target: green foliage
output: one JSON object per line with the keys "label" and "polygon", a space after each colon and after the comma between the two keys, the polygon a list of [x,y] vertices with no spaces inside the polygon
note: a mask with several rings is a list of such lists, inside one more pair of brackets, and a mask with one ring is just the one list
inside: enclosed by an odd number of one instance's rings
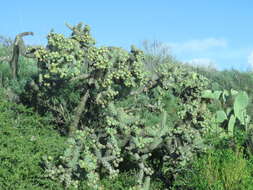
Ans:
{"label": "green foliage", "polygon": [[238,148],[234,151],[230,149],[219,149],[213,150],[201,158],[199,158],[194,162],[192,166],[185,170],[185,173],[178,177],[174,184],[174,189],[195,190],[249,190],[253,189],[252,175],[253,167],[252,163],[244,158],[242,149]]}
{"label": "green foliage", "polygon": [[[117,178],[111,179],[107,176],[103,177],[98,183],[102,185],[103,186],[105,190],[109,189],[120,190],[128,190],[132,187],[136,185],[136,181],[135,177],[136,173],[135,171],[131,171],[127,172],[121,173],[116,177]],[[157,180],[158,181],[153,181],[150,185],[150,189],[153,190],[161,190],[163,189],[163,185],[161,181]],[[81,181],[78,189],[83,190],[92,190],[94,189],[88,186],[86,181]]]}
{"label": "green foliage", "polygon": [[[31,80],[32,76],[36,74],[37,72],[37,65],[36,61],[22,56],[20,56],[19,60],[19,64],[20,66],[17,74],[20,76],[19,80],[13,80],[12,77],[12,72],[8,60],[0,60],[0,87],[6,89],[6,95],[8,99],[14,102],[19,102],[20,97],[20,94],[24,93],[26,83]],[[12,51],[11,49],[12,47],[12,43],[14,42],[10,41],[12,42],[8,42],[8,44],[3,46],[0,50],[0,56],[4,56],[11,55]]]}
{"label": "green foliage", "polygon": [[63,151],[64,147],[65,138],[60,136],[48,125],[48,121],[34,113],[33,110],[25,108],[24,106],[14,104],[3,99],[2,93],[1,92],[0,111],[0,129],[1,133],[0,140],[0,189],[5,190],[12,190],[16,189],[20,190],[33,189],[37,190],[48,189],[62,189],[63,187],[51,180],[44,177],[44,173],[42,165],[42,157],[46,155],[57,156]]}
{"label": "green foliage", "polygon": [[[225,90],[221,88],[225,85],[218,82],[213,83],[199,73],[203,72],[210,76],[207,70],[203,71],[191,69],[187,66],[180,64],[165,52],[166,47],[158,43],[151,44],[152,49],[146,48],[146,54],[133,46],[129,52],[121,48],[113,47],[95,47],[95,41],[91,36],[89,26],[81,23],[76,26],[67,25],[72,32],[69,38],[51,31],[48,36],[48,43],[46,47],[31,47],[28,51],[37,61],[31,60],[21,57],[20,81],[11,80],[10,70],[4,62],[0,66],[0,72],[4,73],[1,80],[2,86],[6,87],[2,96],[10,100],[19,101],[34,108],[39,114],[52,116],[55,127],[68,138],[60,137],[47,127],[48,123],[31,111],[15,104],[3,102],[0,106],[0,123],[5,131],[3,137],[7,139],[2,145],[3,158],[1,171],[7,173],[6,177],[0,173],[0,179],[8,189],[98,189],[122,189],[137,190],[162,189],[170,187],[176,178],[177,187],[208,189],[243,189],[252,187],[249,178],[252,166],[243,157],[243,152],[234,147],[238,144],[253,152],[252,134],[253,130],[247,111],[251,96],[240,90]],[[195,173],[185,170],[194,159],[212,146],[219,151],[213,151],[201,158],[190,169]],[[232,182],[237,180],[243,182],[240,187]],[[134,170],[136,172],[127,177],[124,174]],[[212,79],[216,79],[220,75],[216,73]],[[161,48],[161,52],[156,52],[156,47]],[[219,150],[224,147],[234,150]],[[242,173],[243,169],[248,169],[246,173]],[[44,175],[40,165],[45,169]],[[156,180],[163,184],[155,184]],[[15,136],[8,139],[11,134]],[[43,155],[43,163],[40,162]],[[190,179],[185,180],[185,176]]]}

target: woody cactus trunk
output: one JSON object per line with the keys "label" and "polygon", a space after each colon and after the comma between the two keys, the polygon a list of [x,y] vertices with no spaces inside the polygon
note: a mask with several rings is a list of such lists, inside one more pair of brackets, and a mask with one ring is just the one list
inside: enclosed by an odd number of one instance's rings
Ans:
{"label": "woody cactus trunk", "polygon": [[[19,62],[19,57],[22,56],[27,56],[26,53],[25,46],[24,42],[22,38],[25,36],[29,35],[33,35],[33,32],[24,32],[17,35],[16,36],[14,42],[10,45],[12,45],[12,49],[11,56],[9,55],[5,55],[7,56],[0,57],[0,61],[8,61],[10,66],[12,79],[15,80],[19,79],[18,78]],[[1,75],[1,81],[2,79],[2,73]]]}
{"label": "woody cactus trunk", "polygon": [[39,72],[37,77],[27,85],[28,91],[22,96],[25,103],[36,104],[37,110],[42,113],[51,112],[54,116],[55,122],[61,131],[65,131],[69,136],[69,147],[60,158],[53,158],[49,156],[45,158],[46,176],[61,182],[66,186],[78,187],[85,180],[88,186],[94,189],[103,189],[98,179],[105,174],[114,177],[123,170],[138,169],[136,184],[132,189],[149,189],[151,178],[161,174],[167,178],[173,178],[187,162],[193,158],[194,154],[204,151],[206,147],[202,139],[211,121],[211,114],[206,107],[207,103],[201,97],[201,92],[208,84],[207,79],[195,73],[185,71],[182,67],[166,63],[157,68],[154,80],[151,73],[145,70],[143,52],[133,46],[130,52],[118,47],[95,47],[95,40],[90,36],[90,27],[81,23],[76,26],[67,25],[72,32],[69,38],[51,31],[48,36],[48,46],[28,49],[35,56],[38,61]]}

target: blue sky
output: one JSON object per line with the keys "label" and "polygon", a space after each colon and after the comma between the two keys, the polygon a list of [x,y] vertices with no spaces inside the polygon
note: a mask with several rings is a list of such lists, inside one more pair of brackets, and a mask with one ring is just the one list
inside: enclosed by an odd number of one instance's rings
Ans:
{"label": "blue sky", "polygon": [[232,68],[244,71],[252,67],[253,63],[253,0],[194,0],[124,0],[94,0],[90,1],[80,0],[14,0],[10,1],[1,1],[0,24],[0,35],[13,37],[18,33],[26,31],[33,31],[36,35],[29,37],[25,37],[26,44],[46,44],[46,36],[52,27],[56,32],[68,35],[70,33],[64,22],[74,25],[81,21],[91,26],[92,34],[96,39],[98,45],[119,46],[128,49],[133,44],[141,48],[142,41],[147,40],[152,41],[156,40],[164,43],[170,49],[170,53],[179,60],[190,63],[203,65],[212,63],[219,69],[228,69]]}

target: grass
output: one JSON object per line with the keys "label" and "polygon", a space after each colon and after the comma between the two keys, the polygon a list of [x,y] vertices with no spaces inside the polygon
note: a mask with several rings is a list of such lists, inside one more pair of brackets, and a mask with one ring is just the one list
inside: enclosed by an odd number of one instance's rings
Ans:
{"label": "grass", "polygon": [[174,185],[174,189],[195,190],[252,190],[253,188],[252,174],[253,170],[253,166],[251,162],[244,157],[243,150],[237,147],[236,150],[228,149],[216,149],[209,151],[206,155],[202,157],[197,159],[184,175],[180,176],[176,181]]}

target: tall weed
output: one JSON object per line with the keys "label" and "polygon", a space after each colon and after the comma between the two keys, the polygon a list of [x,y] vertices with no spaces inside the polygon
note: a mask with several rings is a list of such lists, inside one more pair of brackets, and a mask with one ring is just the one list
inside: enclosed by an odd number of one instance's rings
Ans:
{"label": "tall weed", "polygon": [[231,149],[220,149],[212,150],[202,157],[196,160],[191,167],[187,171],[183,176],[178,177],[174,184],[174,189],[195,190],[249,190],[253,189],[253,183],[252,178],[253,166],[249,161],[244,158],[242,149],[237,147],[235,151]]}

